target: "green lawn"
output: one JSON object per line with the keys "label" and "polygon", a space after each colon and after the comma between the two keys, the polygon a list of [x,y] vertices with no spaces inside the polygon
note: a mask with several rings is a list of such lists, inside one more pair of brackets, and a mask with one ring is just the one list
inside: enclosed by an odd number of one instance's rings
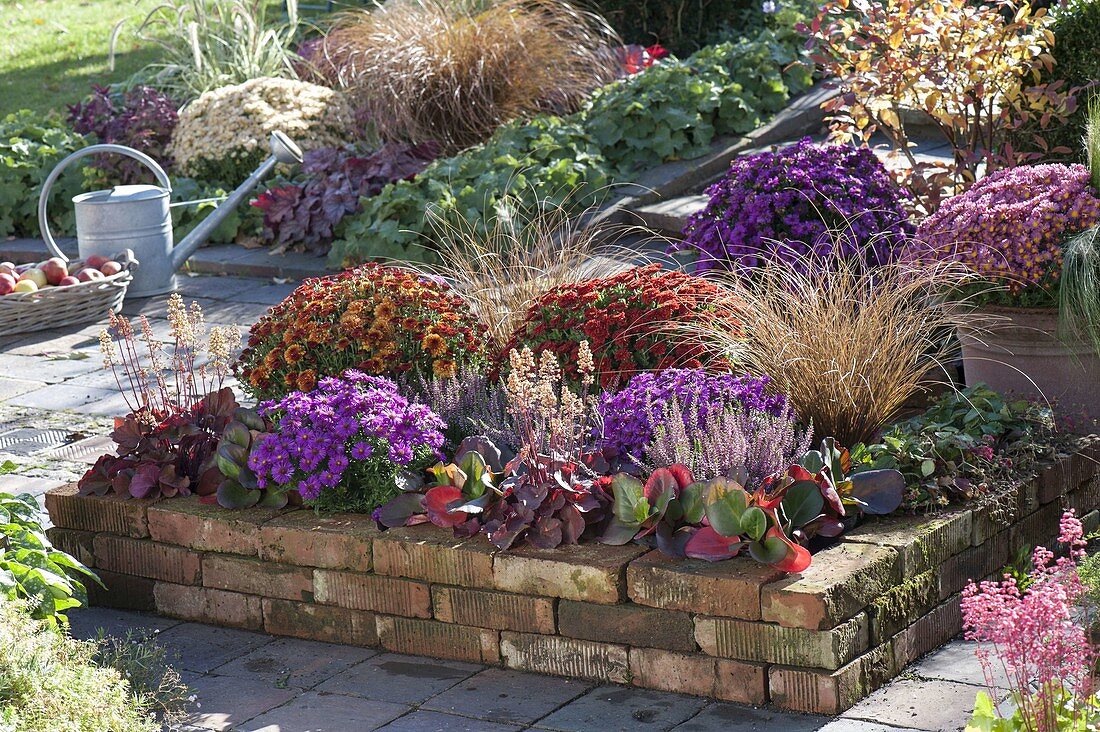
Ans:
{"label": "green lawn", "polygon": [[[156,6],[156,0],[0,0],[0,114],[26,108],[43,113],[53,110],[65,113],[65,105],[77,102],[87,94],[92,83],[108,83],[122,80],[157,58],[155,47],[142,47],[133,36],[133,30],[148,10]],[[108,71],[109,38],[113,24],[122,19],[129,20],[119,43],[115,71]]]}

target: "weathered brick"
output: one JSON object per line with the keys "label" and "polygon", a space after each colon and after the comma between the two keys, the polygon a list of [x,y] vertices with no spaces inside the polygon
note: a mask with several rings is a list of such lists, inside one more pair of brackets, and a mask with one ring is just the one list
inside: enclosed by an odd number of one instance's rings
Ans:
{"label": "weathered brick", "polygon": [[558,607],[558,631],[560,635],[576,638],[643,647],[647,646],[676,651],[691,652],[696,650],[692,618],[688,613],[650,608],[631,603],[622,605],[604,605],[566,600],[560,600]]}
{"label": "weathered brick", "polygon": [[496,550],[482,537],[467,539],[455,539],[451,531],[425,524],[419,526],[391,529],[373,541],[373,561],[375,574],[412,578],[435,583],[467,587],[493,588],[493,555]]}
{"label": "weathered brick", "polygon": [[365,611],[269,598],[264,598],[262,603],[263,611],[264,630],[271,635],[288,636],[331,643],[365,646],[378,646],[378,639],[375,614]]}
{"label": "weathered brick", "polygon": [[94,532],[52,527],[46,530],[47,537],[53,546],[59,550],[71,555],[86,566],[93,567],[95,561],[93,544]]}
{"label": "weathered brick", "polygon": [[949,557],[954,555],[971,545],[972,525],[972,511],[966,510],[931,516],[911,516],[905,515],[869,518],[866,522],[842,536],[842,542],[870,544],[892,548],[898,553],[901,576],[911,577],[940,565]]}
{"label": "weathered brick", "polygon": [[1084,534],[1087,535],[1094,533],[1100,526],[1100,511],[1094,510],[1083,515],[1081,518]]}
{"label": "weathered brick", "polygon": [[630,648],[629,653],[631,683],[641,687],[714,698],[742,703],[760,705],[766,703],[766,675],[764,666],[694,654],[683,654],[660,649],[642,648]]}
{"label": "weathered brick", "polygon": [[309,602],[314,599],[313,569],[266,562],[256,559],[220,554],[206,554],[203,561],[203,584],[207,587],[275,598]]}
{"label": "weathered brick", "polygon": [[528,546],[496,554],[494,558],[494,582],[499,589],[525,594],[548,596],[599,603],[614,604],[626,600],[626,568],[629,562],[647,551],[643,548],[635,545],[620,546],[590,545],[564,545],[552,550],[541,550]]}
{"label": "weathered brick", "polygon": [[753,620],[760,619],[760,590],[763,585],[782,577],[783,573],[744,556],[717,563],[698,560],[679,560],[654,550],[632,561],[627,567],[627,585],[629,598],[636,603],[654,607]]}
{"label": "weathered brick", "polygon": [[431,618],[429,584],[390,577],[331,570],[316,570],[314,574],[314,588],[316,601],[323,604],[335,605],[351,609],[366,610],[408,617]]}
{"label": "weathered brick", "polygon": [[962,630],[961,595],[956,594],[940,604],[896,636],[893,641],[893,650],[895,657],[895,665],[899,671],[923,656],[947,642]]}
{"label": "weathered brick", "polygon": [[695,637],[704,652],[710,655],[743,660],[820,668],[832,670],[839,668],[868,649],[869,619],[865,612],[827,631],[785,627],[767,623],[698,616],[695,620]]}
{"label": "weathered brick", "polygon": [[1017,486],[1008,488],[996,489],[989,495],[983,496],[980,504],[972,509],[972,518],[971,546],[979,546],[995,535],[1007,529],[1020,515],[1019,491],[1021,487]]}
{"label": "weathered brick", "polygon": [[161,614],[186,620],[256,630],[263,629],[262,603],[260,597],[210,588],[157,582],[154,590],[157,610]]}
{"label": "weathered brick", "polygon": [[1100,508],[1100,476],[1098,476],[1086,483],[1068,495],[1067,500],[1068,507],[1073,508],[1079,516],[1090,511]]}
{"label": "weathered brick", "polygon": [[897,673],[891,644],[886,644],[875,648],[834,672],[772,665],[768,670],[769,697],[772,703],[779,707],[797,711],[829,715],[836,715],[850,708],[858,701],[883,685]]}
{"label": "weathered brick", "polygon": [[149,533],[154,540],[198,550],[247,555],[257,555],[259,525],[276,515],[275,511],[255,508],[229,511],[216,504],[201,503],[198,496],[188,496],[161,502],[149,508],[148,515]]}
{"label": "weathered brick", "polygon": [[199,584],[201,577],[201,555],[194,551],[171,545],[157,543],[147,540],[129,538],[102,533],[97,534],[93,542],[97,567],[124,574],[131,574],[178,584]]}
{"label": "weathered brick", "polygon": [[627,647],[623,646],[554,636],[526,634],[503,631],[500,638],[500,652],[504,665],[510,668],[575,678],[582,678],[614,683],[629,683],[630,675]]}
{"label": "weathered brick", "polygon": [[295,511],[268,521],[259,529],[259,555],[264,560],[329,569],[343,569],[367,572],[372,569],[372,542],[381,533],[370,516],[347,514],[318,515],[312,511]]}
{"label": "weathered brick", "polygon": [[49,490],[45,497],[45,505],[54,525],[62,528],[111,533],[136,538],[149,537],[146,509],[154,502],[150,499],[125,499],[113,494],[102,496],[79,496],[76,483]]}
{"label": "weathered brick", "polygon": [[985,544],[970,548],[958,555],[952,557],[939,567],[935,574],[937,578],[937,599],[941,600],[952,594],[959,592],[971,579],[979,581],[1001,569],[1009,561],[1011,554],[1010,531],[1006,530],[989,539]]}
{"label": "weathered brick", "polygon": [[443,622],[502,630],[550,634],[555,633],[555,609],[553,599],[485,590],[477,590],[436,585],[431,588],[434,617]]}
{"label": "weathered brick", "polygon": [[155,580],[128,574],[121,574],[97,568],[96,573],[105,587],[102,587],[90,580],[84,583],[88,594],[89,605],[95,606],[142,611],[156,611],[154,592]]}
{"label": "weathered brick", "polygon": [[1009,532],[1009,546],[1010,552],[1018,549],[1023,546],[1031,547],[1042,544],[1047,544],[1058,535],[1060,519],[1064,510],[1058,501],[1045,505],[1030,514],[1025,516],[1012,527]]}
{"label": "weathered brick", "polygon": [[817,553],[811,566],[803,572],[764,586],[762,590],[762,619],[789,627],[798,627],[823,630],[834,627],[855,615],[899,581],[897,554],[893,548],[858,543],[842,543]]}
{"label": "weathered brick", "polygon": [[482,663],[497,664],[500,659],[498,631],[490,629],[471,627],[433,621],[378,615],[376,620],[378,639],[383,648],[395,652]]}
{"label": "weathered brick", "polygon": [[[876,646],[882,644],[920,617],[932,610],[940,600],[939,589],[939,574],[935,571],[929,571],[907,579],[872,602],[868,609],[870,620],[870,646]],[[967,552],[975,550],[971,547]]]}

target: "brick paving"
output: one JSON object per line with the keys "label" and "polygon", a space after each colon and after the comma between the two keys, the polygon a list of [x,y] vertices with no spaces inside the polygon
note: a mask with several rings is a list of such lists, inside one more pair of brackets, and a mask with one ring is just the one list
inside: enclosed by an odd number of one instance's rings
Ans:
{"label": "brick paving", "polygon": [[[892,732],[898,730],[951,730],[963,728],[983,679],[970,645],[958,640],[909,668],[901,677],[836,719],[788,713],[624,686],[604,685],[355,647],[283,638],[166,619],[135,612],[94,608],[72,613],[73,634],[91,638],[98,628],[121,635],[129,628],[152,630],[178,655],[177,664],[202,705],[184,730],[236,730],[252,732],[329,732],[381,730],[388,732],[550,730],[560,731],[673,730],[680,732],[771,730],[826,730],[830,732]],[[0,462],[11,460],[17,469],[0,477],[0,490],[43,495],[48,489],[76,480],[104,447],[112,417],[126,410],[124,403],[100,367],[97,338],[101,324],[0,339]],[[243,329],[291,291],[294,281],[241,277],[183,276],[180,289],[186,300],[199,299],[209,323],[240,325]],[[159,337],[167,337],[163,298],[126,303],[127,315],[147,314]]]}

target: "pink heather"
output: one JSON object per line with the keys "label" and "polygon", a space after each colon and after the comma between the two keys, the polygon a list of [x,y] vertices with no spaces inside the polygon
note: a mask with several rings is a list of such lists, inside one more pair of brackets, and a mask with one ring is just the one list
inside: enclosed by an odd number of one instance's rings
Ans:
{"label": "pink heather", "polygon": [[992,645],[977,651],[988,685],[993,689],[995,667],[1003,668],[1016,702],[1029,722],[1028,729],[1043,732],[1057,728],[1055,705],[1064,692],[1081,701],[1094,691],[1091,672],[1096,655],[1084,628],[1075,621],[1075,608],[1084,591],[1075,563],[1084,556],[1083,526],[1071,509],[1061,518],[1059,542],[1069,547],[1069,556],[1056,559],[1051,551],[1043,547],[1035,547],[1028,591],[1021,593],[1015,579],[1007,576],[1000,582],[984,581],[976,585],[972,580],[963,592],[962,607],[966,639]]}

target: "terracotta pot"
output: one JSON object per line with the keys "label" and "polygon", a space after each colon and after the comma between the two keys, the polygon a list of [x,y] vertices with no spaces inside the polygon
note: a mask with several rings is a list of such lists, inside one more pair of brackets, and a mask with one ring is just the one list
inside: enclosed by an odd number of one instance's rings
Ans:
{"label": "terracotta pot", "polygon": [[1059,413],[1095,419],[1100,416],[1100,359],[1090,345],[1083,340],[1065,341],[1058,337],[1058,313],[1056,309],[1034,309],[986,307],[976,311],[976,319],[989,321],[979,332],[961,327],[959,333],[966,381],[968,385],[984,383],[998,392],[1035,397],[1040,396],[1056,404]]}

